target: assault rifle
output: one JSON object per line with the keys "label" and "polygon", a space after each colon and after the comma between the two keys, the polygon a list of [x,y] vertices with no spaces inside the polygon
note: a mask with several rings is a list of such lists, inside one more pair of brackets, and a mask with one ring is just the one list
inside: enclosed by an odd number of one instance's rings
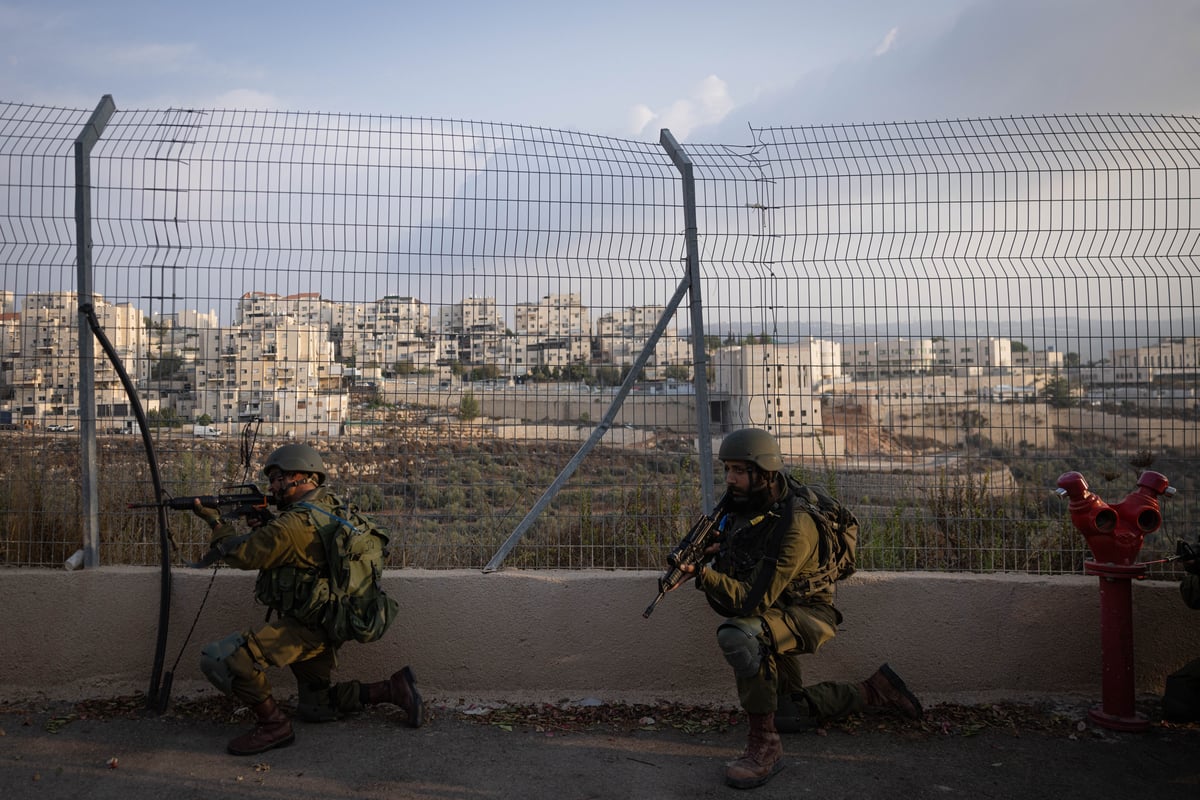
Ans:
{"label": "assault rifle", "polygon": [[1181,539],[1177,543],[1175,559],[1182,560],[1191,560],[1200,559],[1200,539],[1193,545]]}
{"label": "assault rifle", "polygon": [[1200,539],[1194,544],[1190,544],[1183,540],[1178,540],[1175,559],[1185,561],[1184,567],[1188,572],[1193,573],[1200,574]]}
{"label": "assault rifle", "polygon": [[[193,510],[193,502],[198,499],[202,506],[219,510],[223,521],[230,522],[240,518],[246,519],[253,524],[262,524],[271,521],[275,516],[268,510],[268,496],[263,494],[255,484],[239,484],[223,487],[222,494],[170,498],[162,501],[161,505],[174,510]],[[157,508],[159,503],[130,504],[128,508]]]}
{"label": "assault rifle", "polygon": [[710,515],[701,514],[699,518],[679,543],[667,556],[668,569],[658,580],[659,591],[657,597],[644,611],[643,618],[648,618],[665,595],[685,582],[692,575],[680,568],[684,566],[697,566],[706,559],[705,550],[719,538],[721,532],[718,523],[725,501],[723,496]]}

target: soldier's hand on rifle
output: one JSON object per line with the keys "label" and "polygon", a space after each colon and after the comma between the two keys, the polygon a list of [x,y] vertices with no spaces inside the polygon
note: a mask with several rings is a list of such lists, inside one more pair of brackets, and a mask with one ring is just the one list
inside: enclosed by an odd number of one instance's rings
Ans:
{"label": "soldier's hand on rifle", "polygon": [[192,510],[195,515],[207,522],[210,528],[214,529],[221,523],[221,515],[218,509],[211,508],[202,504],[199,498],[195,498],[193,502]]}
{"label": "soldier's hand on rifle", "polygon": [[720,548],[720,542],[714,542],[703,550],[704,559],[697,563],[682,563],[678,565],[679,570],[687,575],[689,579],[698,575],[705,566],[708,560],[719,552]]}

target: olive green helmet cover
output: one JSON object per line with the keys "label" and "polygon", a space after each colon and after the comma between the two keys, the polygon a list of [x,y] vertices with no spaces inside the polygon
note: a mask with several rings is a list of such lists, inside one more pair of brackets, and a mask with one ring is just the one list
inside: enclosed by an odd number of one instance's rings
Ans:
{"label": "olive green helmet cover", "polygon": [[739,460],[753,463],[766,472],[778,472],[784,469],[780,448],[774,436],[765,430],[754,428],[748,428],[732,432],[723,439],[719,451],[718,458],[722,461]]}
{"label": "olive green helmet cover", "polygon": [[277,468],[284,472],[316,473],[319,477],[318,485],[323,484],[327,474],[321,456],[314,448],[304,444],[290,444],[279,447],[268,457],[262,471],[267,476],[272,468]]}

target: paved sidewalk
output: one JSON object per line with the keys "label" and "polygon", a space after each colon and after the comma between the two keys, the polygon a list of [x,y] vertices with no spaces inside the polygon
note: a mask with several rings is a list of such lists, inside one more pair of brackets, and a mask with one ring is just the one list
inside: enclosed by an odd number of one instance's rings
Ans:
{"label": "paved sidewalk", "polygon": [[[385,706],[346,720],[319,725],[297,722],[295,745],[239,759],[225,754],[223,744],[250,724],[217,715],[167,713],[156,717],[128,711],[104,714],[66,702],[0,704],[0,785],[4,798],[87,798],[91,800],[178,800],[247,797],[287,800],[302,798],[418,798],[422,800],[479,800],[483,798],[701,798],[741,796],[760,798],[1044,798],[1151,797],[1157,800],[1200,797],[1200,727],[1152,727],[1141,733],[1114,732],[1084,725],[1082,712],[1043,717],[1014,707],[997,711],[934,705],[921,725],[865,717],[827,731],[784,736],[788,766],[770,783],[747,794],[723,786],[723,762],[737,756],[745,741],[745,724],[705,726],[692,734],[669,726],[679,723],[678,710],[651,725],[646,716],[626,725],[581,724],[582,715],[555,716],[523,715],[519,708],[481,711],[428,703],[429,722],[417,731],[400,725],[398,711]],[[607,710],[588,708],[585,722],[606,719]]]}

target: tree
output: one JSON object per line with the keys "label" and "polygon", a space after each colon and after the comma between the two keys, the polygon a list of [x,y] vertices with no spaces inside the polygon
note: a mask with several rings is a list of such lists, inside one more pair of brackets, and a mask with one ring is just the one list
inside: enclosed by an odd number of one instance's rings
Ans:
{"label": "tree", "polygon": [[987,425],[988,420],[981,412],[976,409],[970,409],[959,412],[960,423],[968,437],[973,430],[982,428]]}
{"label": "tree", "polygon": [[609,365],[600,366],[595,369],[595,380],[598,385],[605,386],[615,386],[621,384],[621,374],[617,367]]}
{"label": "tree", "polygon": [[1064,378],[1056,378],[1048,381],[1041,391],[1041,395],[1053,408],[1065,408],[1073,406],[1075,402],[1069,381]]}
{"label": "tree", "polygon": [[493,364],[487,364],[482,366],[473,368],[469,372],[467,380],[473,381],[494,380],[500,377],[500,371],[499,367]]}
{"label": "tree", "polygon": [[467,391],[463,395],[460,401],[459,408],[459,413],[460,419],[466,422],[470,422],[478,417],[480,410],[480,406],[479,402],[471,391]]}
{"label": "tree", "polygon": [[[624,365],[621,370],[621,378],[620,382],[623,383],[632,370],[632,364]],[[645,370],[643,367],[637,375],[636,380],[645,381]]]}
{"label": "tree", "polygon": [[1011,341],[1011,352],[1016,353],[1021,353],[1028,352],[1028,347],[1023,343],[1019,341]]}
{"label": "tree", "polygon": [[586,365],[581,363],[572,363],[562,369],[560,375],[563,380],[572,381],[584,381],[590,374]]}
{"label": "tree", "polygon": [[690,381],[691,372],[688,366],[684,365],[669,365],[664,372],[666,378],[684,382]]}
{"label": "tree", "polygon": [[183,360],[182,356],[174,352],[170,352],[162,355],[151,367],[151,378],[158,380],[168,380],[176,377],[179,373],[183,365]]}
{"label": "tree", "polygon": [[1068,367],[1078,367],[1080,364],[1080,357],[1078,353],[1074,352],[1067,352],[1064,357],[1064,364]]}

